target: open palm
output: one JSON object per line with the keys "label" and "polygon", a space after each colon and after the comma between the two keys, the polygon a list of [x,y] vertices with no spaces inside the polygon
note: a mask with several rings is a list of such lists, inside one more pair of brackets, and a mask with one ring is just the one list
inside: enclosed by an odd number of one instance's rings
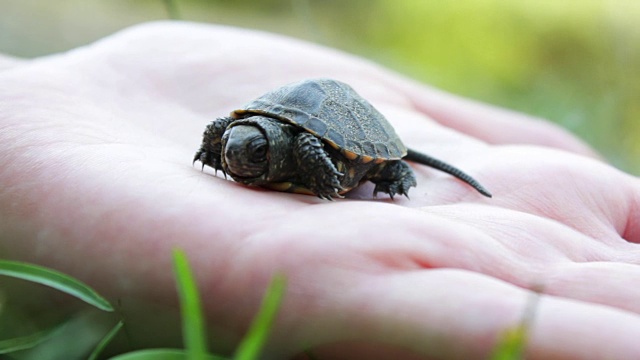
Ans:
{"label": "open palm", "polygon": [[[4,60],[0,77],[0,221],[3,255],[51,266],[84,280],[120,303],[124,313],[146,314],[144,327],[161,321],[150,305],[175,311],[176,301],[170,258],[172,247],[183,247],[190,257],[220,349],[229,349],[245,330],[273,273],[282,271],[289,280],[288,290],[265,356],[283,359],[311,347],[319,358],[389,357],[480,358],[489,355],[500,332],[517,324],[525,313],[532,288],[543,292],[531,328],[527,354],[531,359],[640,359],[640,286],[640,181],[599,161],[584,144],[549,124],[467,101],[413,83],[363,61],[334,51],[262,33],[192,24],[156,23],[136,27],[89,46],[63,54],[29,61]],[[475,177],[495,195],[489,200],[458,180],[414,163],[418,184],[407,198],[373,198],[371,184],[364,185],[337,202],[243,186],[191,165],[205,125],[274,87],[309,77],[331,77],[348,83],[386,115],[408,146],[447,161]]]}

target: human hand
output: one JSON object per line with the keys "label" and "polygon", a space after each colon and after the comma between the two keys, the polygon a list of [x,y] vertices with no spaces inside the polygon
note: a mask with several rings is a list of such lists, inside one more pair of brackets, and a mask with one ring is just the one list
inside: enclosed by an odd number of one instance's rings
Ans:
{"label": "human hand", "polygon": [[[594,159],[595,154],[579,141],[550,124],[461,99],[410,82],[366,62],[335,51],[261,33],[228,28],[181,23],[157,23],[136,27],[84,48],[31,61],[4,63],[0,76],[0,226],[4,256],[53,267],[89,283],[120,304],[134,338],[167,319],[154,311],[162,307],[171,318],[177,306],[169,253],[174,246],[188,252],[219,349],[228,351],[247,328],[272,274],[283,271],[290,285],[265,354],[268,358],[285,358],[311,347],[318,358],[481,358],[490,353],[500,333],[521,321],[532,288],[542,289],[526,352],[529,359],[640,358],[640,292],[634,284],[640,273],[640,185],[638,180]],[[206,124],[270,89],[299,79],[323,76],[347,82],[385,114],[408,146],[445,160],[475,177],[493,193],[493,199],[486,199],[456,179],[420,165],[413,165],[419,186],[411,190],[411,199],[372,199],[372,185],[361,186],[344,200],[329,202],[313,197],[249,188],[192,167],[191,162]]]}

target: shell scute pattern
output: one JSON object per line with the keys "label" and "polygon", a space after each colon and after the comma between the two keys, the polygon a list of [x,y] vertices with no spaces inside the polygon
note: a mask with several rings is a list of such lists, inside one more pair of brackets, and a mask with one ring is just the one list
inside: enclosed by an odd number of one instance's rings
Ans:
{"label": "shell scute pattern", "polygon": [[235,111],[232,115],[236,117],[246,113],[264,114],[298,126],[319,137],[351,159],[360,158],[364,161],[372,159],[382,159],[387,160],[400,159],[406,155],[407,150],[387,120],[365,100],[355,93],[348,85],[330,80],[314,80],[285,86],[268,93],[249,103],[243,109]]}

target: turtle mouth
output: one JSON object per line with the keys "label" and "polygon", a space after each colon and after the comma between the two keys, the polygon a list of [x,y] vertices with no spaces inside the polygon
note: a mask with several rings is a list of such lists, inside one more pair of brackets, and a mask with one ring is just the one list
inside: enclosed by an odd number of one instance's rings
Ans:
{"label": "turtle mouth", "polygon": [[230,173],[230,175],[233,179],[236,182],[244,184],[244,185],[259,186],[265,183],[266,183],[266,181],[263,176],[257,177],[252,177],[240,176],[236,174]]}

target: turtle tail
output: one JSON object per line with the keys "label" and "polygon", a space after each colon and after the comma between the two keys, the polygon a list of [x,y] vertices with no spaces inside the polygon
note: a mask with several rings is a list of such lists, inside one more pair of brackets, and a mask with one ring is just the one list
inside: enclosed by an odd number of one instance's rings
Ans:
{"label": "turtle tail", "polygon": [[493,195],[476,180],[461,170],[449,164],[425,154],[409,149],[405,158],[404,159],[425,165],[439,170],[449,174],[463,181],[471,186],[484,196],[491,198]]}

